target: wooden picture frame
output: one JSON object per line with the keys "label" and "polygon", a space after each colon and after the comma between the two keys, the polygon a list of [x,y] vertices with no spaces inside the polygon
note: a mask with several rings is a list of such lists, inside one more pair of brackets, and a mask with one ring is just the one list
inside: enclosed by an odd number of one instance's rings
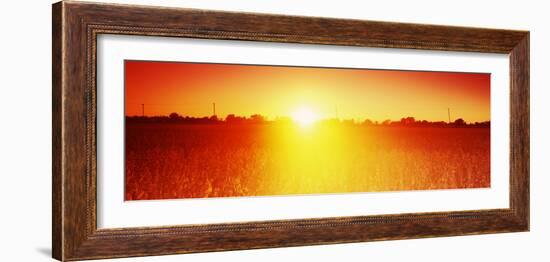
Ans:
{"label": "wooden picture frame", "polygon": [[[53,78],[52,82],[53,118],[53,164],[53,208],[52,235],[53,257],[61,261],[215,251],[370,241],[528,231],[529,223],[529,31],[519,31],[367,21],[212,11],[172,8],[105,4],[63,1],[53,5],[53,44],[52,48]],[[443,212],[288,220],[259,222],[113,229],[97,229],[96,146],[96,43],[98,34],[112,34],[180,37],[354,46],[493,53],[509,54],[510,61],[510,208],[470,211]]]}

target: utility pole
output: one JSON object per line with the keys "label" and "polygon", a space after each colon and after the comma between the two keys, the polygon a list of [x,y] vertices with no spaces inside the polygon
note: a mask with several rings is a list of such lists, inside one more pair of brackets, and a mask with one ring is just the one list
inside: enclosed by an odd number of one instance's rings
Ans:
{"label": "utility pole", "polygon": [[144,104],[141,104],[142,108],[142,116],[144,116]]}
{"label": "utility pole", "polygon": [[450,112],[450,108],[448,108],[448,122],[450,125],[451,121]]}
{"label": "utility pole", "polygon": [[216,103],[212,103],[213,105],[213,116],[216,116]]}

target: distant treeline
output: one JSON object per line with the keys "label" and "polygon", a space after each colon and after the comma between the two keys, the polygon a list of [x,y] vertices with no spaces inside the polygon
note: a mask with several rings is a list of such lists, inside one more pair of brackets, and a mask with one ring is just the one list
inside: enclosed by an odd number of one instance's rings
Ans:
{"label": "distant treeline", "polygon": [[[233,114],[227,115],[226,119],[218,118],[217,116],[203,117],[182,116],[176,113],[172,113],[168,116],[126,116],[127,123],[169,123],[192,124],[293,124],[292,118],[286,117],[279,117],[272,120],[267,120],[264,116],[257,114],[252,115],[248,117],[242,116],[237,116]],[[461,118],[456,119],[455,121],[450,123],[443,121],[438,121],[434,122],[423,120],[417,120],[413,117],[404,117],[398,121],[386,120],[381,122],[368,119],[362,121],[358,121],[351,119],[323,119],[316,122],[320,124],[331,124],[354,125],[370,126],[421,127],[465,127],[486,128],[490,127],[490,121],[469,123]]]}

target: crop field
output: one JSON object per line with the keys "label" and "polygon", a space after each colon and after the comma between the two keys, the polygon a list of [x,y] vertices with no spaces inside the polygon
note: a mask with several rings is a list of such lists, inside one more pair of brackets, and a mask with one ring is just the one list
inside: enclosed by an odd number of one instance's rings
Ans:
{"label": "crop field", "polygon": [[389,191],[471,188],[490,187],[490,128],[412,127],[399,127],[348,125],[314,125],[306,128],[295,125],[253,124],[126,123],[125,152],[125,200],[134,200],[259,196]]}

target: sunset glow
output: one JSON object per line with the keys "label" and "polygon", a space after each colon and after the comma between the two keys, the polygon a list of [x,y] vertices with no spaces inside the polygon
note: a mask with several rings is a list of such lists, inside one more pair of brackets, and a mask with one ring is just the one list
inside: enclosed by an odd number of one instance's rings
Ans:
{"label": "sunset glow", "polygon": [[410,116],[429,121],[448,121],[448,107],[451,111],[451,118],[460,117],[469,122],[480,122],[490,120],[490,78],[489,74],[352,69],[219,64],[136,61],[125,61],[125,108],[127,116],[140,116],[143,112],[146,116],[167,115],[174,112],[184,115],[199,117],[212,115],[212,103],[216,102],[216,113],[220,118],[231,114],[246,116],[258,113],[270,119],[281,117],[292,117],[298,107],[305,105],[314,110],[319,119],[333,118],[362,120],[369,119],[374,121],[397,120],[403,117]]}
{"label": "sunset glow", "polygon": [[319,119],[318,118],[318,117],[309,107],[303,106],[294,111],[292,115],[293,120],[301,126],[305,127],[309,126]]}
{"label": "sunset glow", "polygon": [[490,141],[491,136],[490,111],[490,74],[308,67],[141,61],[125,61],[125,200],[267,196],[364,192],[485,188],[490,187]]}

